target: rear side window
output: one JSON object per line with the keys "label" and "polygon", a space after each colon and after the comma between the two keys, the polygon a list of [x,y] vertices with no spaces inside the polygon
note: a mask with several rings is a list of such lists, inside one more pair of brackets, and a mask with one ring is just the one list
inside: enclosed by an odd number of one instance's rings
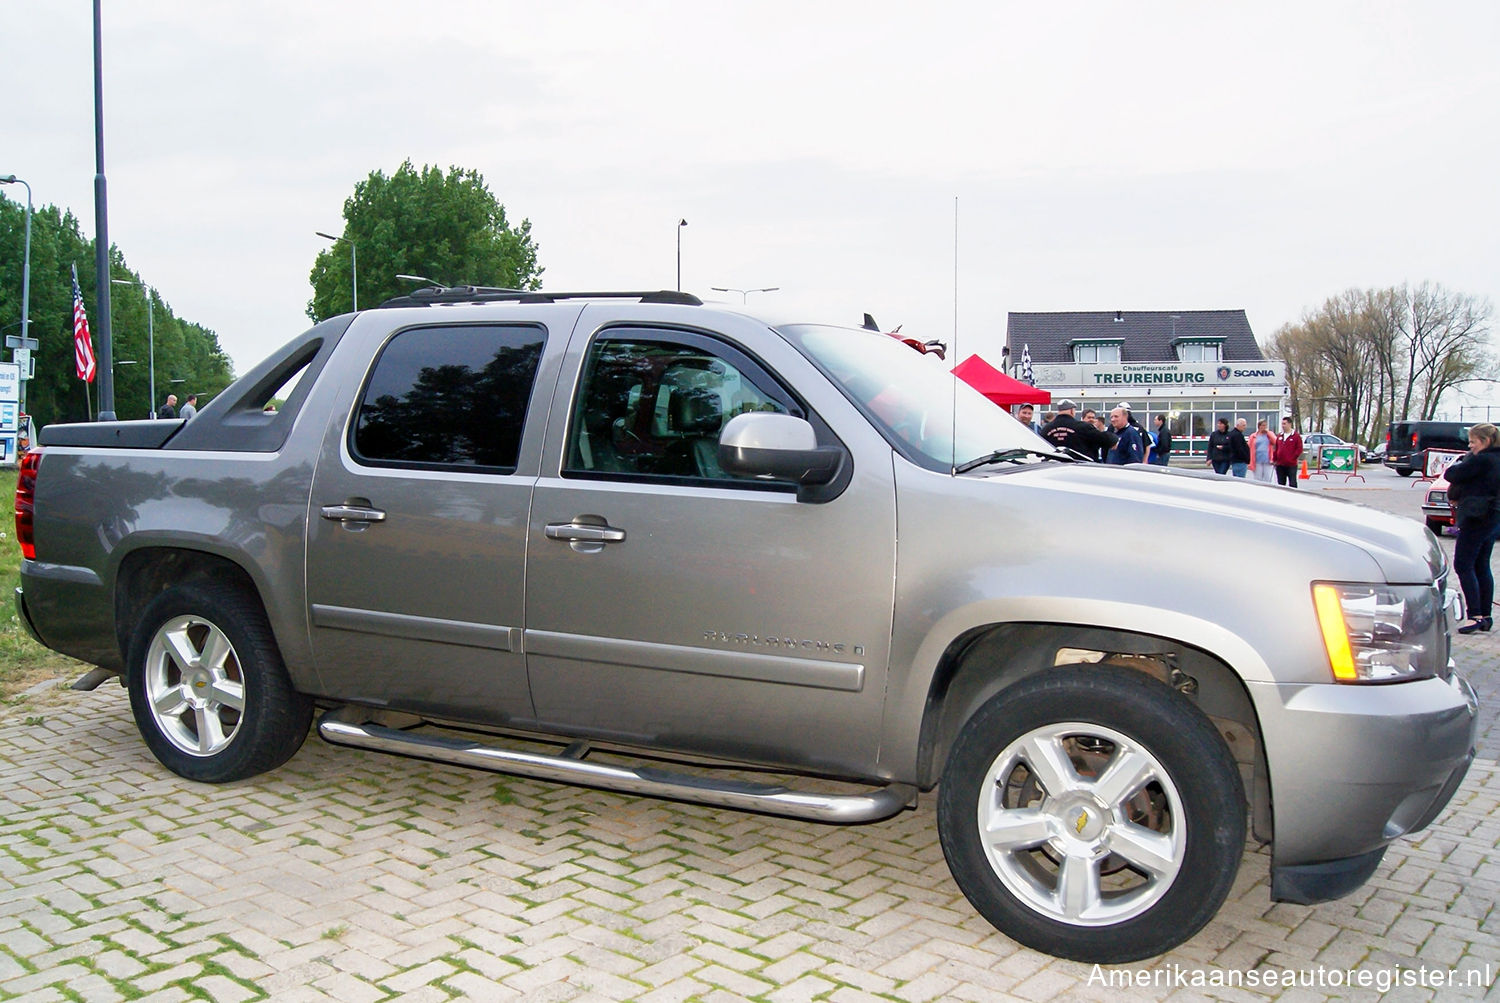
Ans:
{"label": "rear side window", "polygon": [[476,325],[430,327],[405,330],[391,339],[380,353],[361,396],[350,439],[350,450],[357,461],[369,465],[511,473],[516,467],[526,415],[546,334],[537,326]]}

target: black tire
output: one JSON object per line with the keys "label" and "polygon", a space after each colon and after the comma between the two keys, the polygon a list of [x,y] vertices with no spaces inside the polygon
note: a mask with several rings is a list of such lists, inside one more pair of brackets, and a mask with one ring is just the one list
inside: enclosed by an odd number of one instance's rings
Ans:
{"label": "black tire", "polygon": [[164,766],[187,779],[211,783],[233,782],[277,768],[295,754],[308,734],[314,702],[293,689],[259,599],[236,588],[205,580],[176,586],[160,594],[146,608],[132,635],[128,656],[128,684],[133,714],[146,745]]}
{"label": "black tire", "polygon": [[1398,467],[1399,468],[1395,468],[1398,475],[1404,478],[1412,476],[1415,472],[1414,468],[1403,469]]}
{"label": "black tire", "polygon": [[[1160,682],[1137,671],[1111,666],[1059,668],[1028,678],[992,698],[963,726],[945,767],[937,806],[940,840],[952,874],[968,900],[996,928],[1018,942],[1051,955],[1089,963],[1123,963],[1159,955],[1191,937],[1214,916],[1233,884],[1246,839],[1246,805],[1237,765],[1215,727],[1198,708]],[[1112,768],[1135,778],[1111,786]],[[981,812],[989,832],[981,833]]]}

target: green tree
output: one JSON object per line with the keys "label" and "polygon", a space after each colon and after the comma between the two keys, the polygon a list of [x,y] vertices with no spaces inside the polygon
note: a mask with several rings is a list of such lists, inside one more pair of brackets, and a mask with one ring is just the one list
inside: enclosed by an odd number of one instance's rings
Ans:
{"label": "green tree", "polygon": [[[42,206],[33,214],[31,244],[30,335],[41,343],[35,358],[35,377],[27,387],[27,408],[38,424],[90,420],[98,407],[97,380],[87,388],[77,377],[73,350],[71,266],[77,264],[80,287],[92,331],[100,328],[93,242],[83,237],[76,216],[55,206]],[[177,318],[159,292],[154,305],[155,350],[158,403],[170,389],[212,397],[233,379],[232,367],[212,330]],[[150,414],[147,289],[115,285],[112,291],[112,352],[115,363],[115,410],[120,419],[143,419]],[[24,257],[25,204],[0,195],[0,328],[6,334],[18,333]],[[129,266],[117,245],[110,252],[111,277],[132,282],[143,281]]]}
{"label": "green tree", "polygon": [[503,205],[495,198],[478,172],[451,166],[446,174],[436,166],[424,166],[419,172],[408,159],[391,177],[377,170],[356,185],[353,195],[343,205],[344,228],[340,241],[319,252],[310,275],[314,295],[307,305],[307,315],[316,322],[352,309],[351,240],[357,257],[359,302],[368,307],[411,290],[412,283],[396,279],[397,274],[419,274],[448,285],[481,285],[530,290],[539,290],[541,273],[528,219],[511,227]]}

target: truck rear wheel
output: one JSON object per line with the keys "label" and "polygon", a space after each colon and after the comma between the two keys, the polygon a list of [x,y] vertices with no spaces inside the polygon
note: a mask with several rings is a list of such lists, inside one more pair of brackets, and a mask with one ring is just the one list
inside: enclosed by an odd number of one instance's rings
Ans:
{"label": "truck rear wheel", "polygon": [[148,747],[160,762],[175,773],[192,780],[217,783],[239,780],[276,768],[292,756],[306,739],[313,711],[312,700],[293,689],[259,601],[234,588],[206,581],[169,588],[147,606],[133,634],[128,658],[130,699],[136,723]]}
{"label": "truck rear wheel", "polygon": [[940,839],[955,881],[976,909],[999,930],[1020,943],[1055,956],[1092,963],[1123,963],[1161,954],[1192,936],[1215,914],[1232,885],[1244,846],[1247,811],[1237,766],[1213,724],[1197,708],[1153,678],[1133,670],[1107,666],[1057,669],[1029,678],[991,698],[961,730],[944,771],[938,806]]}

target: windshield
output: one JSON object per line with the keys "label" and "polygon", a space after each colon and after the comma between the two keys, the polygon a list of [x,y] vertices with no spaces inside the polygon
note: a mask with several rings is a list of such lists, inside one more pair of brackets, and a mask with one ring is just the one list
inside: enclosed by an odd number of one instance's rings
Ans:
{"label": "windshield", "polygon": [[888,439],[899,452],[925,468],[944,472],[1000,450],[1021,449],[1055,453],[1051,446],[963,381],[955,378],[943,362],[918,353],[898,340],[862,330],[814,325],[793,325],[778,330],[820,368]]}

